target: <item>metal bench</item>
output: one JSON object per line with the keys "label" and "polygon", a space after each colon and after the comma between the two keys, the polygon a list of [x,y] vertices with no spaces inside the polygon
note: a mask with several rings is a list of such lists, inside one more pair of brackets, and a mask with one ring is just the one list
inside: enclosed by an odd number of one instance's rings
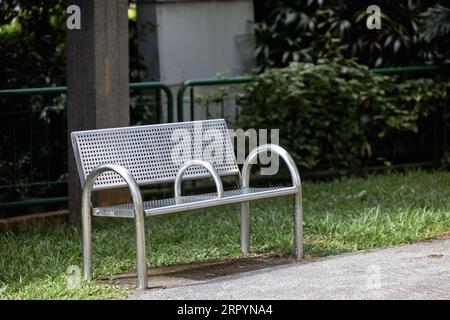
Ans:
{"label": "metal bench", "polygon": [[[84,276],[89,281],[92,277],[92,249],[91,216],[135,218],[139,289],[147,289],[147,270],[145,248],[144,217],[162,215],[196,209],[236,203],[241,203],[241,248],[244,254],[249,252],[249,201],[280,196],[294,195],[294,245],[297,258],[303,258],[301,180],[293,159],[284,149],[277,145],[269,144],[262,145],[251,151],[243,165],[241,174],[237,165],[232,142],[225,121],[222,119],[162,124],[72,132],[71,137],[77,166],[82,186],[82,214],[83,236]],[[255,163],[259,154],[268,151],[279,155],[287,165],[292,179],[292,187],[250,188],[249,183],[251,165]],[[117,188],[128,186],[132,199],[131,204],[97,208],[91,208],[91,192],[97,190]],[[189,196],[181,196],[181,181],[212,177],[218,192]],[[143,202],[139,186],[174,182],[174,198]],[[241,188],[227,191],[223,190],[221,176],[235,176],[239,178]]]}

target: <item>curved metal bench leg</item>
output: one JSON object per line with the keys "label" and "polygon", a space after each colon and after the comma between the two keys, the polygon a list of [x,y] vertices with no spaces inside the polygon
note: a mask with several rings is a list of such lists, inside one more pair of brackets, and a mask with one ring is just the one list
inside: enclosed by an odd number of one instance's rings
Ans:
{"label": "curved metal bench leg", "polygon": [[139,286],[139,290],[145,290],[148,288],[147,273],[147,265],[145,249],[145,237],[144,218],[144,214],[142,210],[136,209],[135,210],[136,239],[137,261],[137,266]]}
{"label": "curved metal bench leg", "polygon": [[125,167],[113,164],[102,164],[90,172],[83,185],[82,196],[82,213],[83,235],[84,278],[88,280],[92,280],[92,250],[91,217],[91,209],[90,200],[92,191],[96,178],[101,174],[108,171],[112,171],[118,174],[124,179],[128,186],[133,200],[135,217],[136,231],[137,268],[138,269],[139,289],[143,290],[147,289],[147,271],[145,251],[145,241],[144,214],[142,198],[139,187],[133,177]]}
{"label": "curved metal bench leg", "polygon": [[301,189],[299,189],[298,193],[294,195],[294,246],[295,252],[297,259],[303,259],[303,219],[302,200]]}
{"label": "curved metal bench leg", "polygon": [[83,240],[83,250],[84,272],[84,278],[87,280],[92,280],[92,239],[91,228],[92,230],[91,223],[91,211],[89,203],[83,202],[82,207],[82,218]]}
{"label": "curved metal bench leg", "polygon": [[244,202],[242,203],[241,204],[241,212],[240,216],[241,224],[241,251],[245,254],[249,253],[250,241],[249,224],[250,226],[249,206],[249,202]]}

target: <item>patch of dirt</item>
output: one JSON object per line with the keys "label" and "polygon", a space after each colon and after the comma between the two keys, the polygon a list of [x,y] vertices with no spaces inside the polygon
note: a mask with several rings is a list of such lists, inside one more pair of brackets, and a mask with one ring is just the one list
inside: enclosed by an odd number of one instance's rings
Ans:
{"label": "patch of dirt", "polygon": [[[247,257],[231,259],[220,261],[210,261],[197,263],[176,265],[154,268],[148,268],[148,285],[149,289],[168,288],[180,285],[189,284],[197,282],[235,274],[293,263],[302,263],[312,260],[307,258],[300,261],[290,256],[283,256],[272,254],[259,254]],[[117,275],[110,278],[99,278],[101,282],[111,285],[125,286],[132,290],[137,287],[137,276],[135,271]]]}
{"label": "patch of dirt", "polygon": [[57,221],[64,222],[68,220],[68,210],[60,210],[58,211],[22,215],[1,219],[0,220],[0,231],[4,231],[13,230],[22,225],[27,224],[31,224],[37,222],[50,222]]}
{"label": "patch of dirt", "polygon": [[442,233],[442,234],[437,236],[437,237],[431,239],[446,239],[450,238],[450,232],[444,232],[446,233]]}

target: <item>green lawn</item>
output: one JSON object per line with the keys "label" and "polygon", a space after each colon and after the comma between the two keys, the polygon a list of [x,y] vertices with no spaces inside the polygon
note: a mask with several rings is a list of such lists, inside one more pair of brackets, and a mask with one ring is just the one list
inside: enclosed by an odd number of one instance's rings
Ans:
{"label": "green lawn", "polygon": [[[330,182],[303,184],[305,255],[314,257],[332,255],[350,251],[408,243],[440,235],[450,231],[450,172],[410,171],[406,173],[395,173],[371,176],[367,178],[347,178]],[[36,224],[21,228],[13,232],[0,232],[0,298],[6,299],[99,298],[121,297],[128,293],[123,289],[110,287],[94,282],[83,282],[81,290],[67,289],[65,271],[69,265],[81,265],[81,227],[55,224]],[[152,266],[157,266],[240,256],[239,233],[239,206],[233,205],[207,210],[146,219],[147,249],[148,263]],[[94,265],[94,276],[104,276],[116,274],[135,268],[134,220],[96,218],[93,225]],[[271,252],[292,254],[292,232],[291,197],[277,198],[251,203],[251,252]]]}

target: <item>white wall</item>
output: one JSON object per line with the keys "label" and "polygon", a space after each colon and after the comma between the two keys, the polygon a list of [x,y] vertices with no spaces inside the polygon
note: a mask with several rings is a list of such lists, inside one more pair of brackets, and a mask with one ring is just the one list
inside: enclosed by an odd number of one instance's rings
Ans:
{"label": "white wall", "polygon": [[171,84],[194,78],[206,78],[215,77],[217,73],[223,73],[227,71],[228,75],[239,75],[250,69],[252,65],[252,24],[254,17],[252,0],[207,0],[199,1],[180,0],[176,1],[170,0],[161,0],[144,3],[145,6],[151,5],[156,6],[157,40],[160,80]]}

